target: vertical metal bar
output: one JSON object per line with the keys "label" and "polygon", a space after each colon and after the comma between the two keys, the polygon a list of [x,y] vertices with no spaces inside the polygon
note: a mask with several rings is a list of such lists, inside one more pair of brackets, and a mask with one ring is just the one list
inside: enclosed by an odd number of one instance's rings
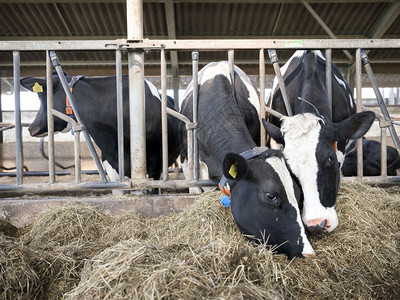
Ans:
{"label": "vertical metal bar", "polygon": [[[146,176],[146,150],[145,127],[145,103],[144,80],[144,55],[143,51],[130,51],[128,53],[129,83],[130,131],[131,148],[130,150],[131,164],[131,179],[144,179]],[[143,5],[142,0],[127,0],[127,38],[130,40],[143,40]]]}
{"label": "vertical metal bar", "polygon": [[[1,76],[0,78],[0,123],[3,122],[3,118],[2,103],[2,95],[1,80]],[[4,143],[3,142],[3,133],[4,132],[0,131],[0,144]],[[0,159],[2,159],[1,157]]]}
{"label": "vertical metal bar", "polygon": [[116,84],[117,106],[117,121],[118,143],[118,166],[119,182],[122,182],[124,178],[125,165],[124,164],[124,142],[123,119],[123,94],[122,71],[122,55],[120,50],[116,50],[115,55],[116,53]]}
{"label": "vertical metal bar", "polygon": [[234,78],[235,80],[234,75],[234,50],[230,49],[232,50],[228,50],[228,60],[229,64],[230,76],[232,81],[232,85],[234,88]]}
{"label": "vertical metal bar", "polygon": [[167,85],[167,69],[164,48],[161,51],[161,95],[162,99],[161,104],[161,111],[162,133],[162,178],[164,181],[168,180],[168,133],[167,114],[166,110],[167,104],[167,97],[166,93]]}
{"label": "vertical metal bar", "polygon": [[381,130],[381,175],[383,176],[387,176],[387,127],[382,127]]}
{"label": "vertical metal bar", "polygon": [[177,76],[173,76],[172,81],[173,79],[173,84],[174,98],[175,108],[179,113],[179,84],[180,80],[179,79],[179,75],[175,75]]}
{"label": "vertical metal bar", "polygon": [[81,157],[80,138],[80,130],[76,131],[74,131],[74,152],[75,162],[75,183],[81,183]]}
{"label": "vertical metal bar", "polygon": [[[193,123],[197,124],[198,120],[197,121],[198,115],[198,67],[199,55],[199,51],[195,50],[193,51],[192,52],[192,70],[193,76],[192,80],[193,84]],[[196,127],[193,131],[193,141],[194,163],[193,167],[194,175],[194,180],[198,181],[199,177],[199,151],[197,139],[197,131]]]}
{"label": "vertical metal bar", "polygon": [[264,49],[260,49],[259,56],[259,73],[260,95],[260,113],[259,117],[260,123],[260,146],[266,146],[266,134],[264,126],[262,124],[262,118],[265,118],[265,64]]}
{"label": "vertical metal bar", "polygon": [[187,165],[188,163],[188,180],[194,180],[194,164],[193,138],[193,130],[189,129],[186,126],[187,132],[187,146],[188,160]]}
{"label": "vertical metal bar", "polygon": [[15,114],[15,127],[16,149],[16,172],[17,184],[19,185],[23,183],[23,155],[22,132],[21,118],[20,97],[20,51],[13,51],[13,60],[14,92]]}
{"label": "vertical metal bar", "polygon": [[[358,48],[356,51],[356,111],[361,113],[362,109],[362,97],[361,93],[362,89],[361,72],[361,49]],[[357,140],[357,176],[362,178],[363,174],[363,151],[362,138],[361,138]]]}
{"label": "vertical metal bar", "polygon": [[46,54],[46,82],[47,104],[47,113],[48,135],[48,144],[49,176],[49,183],[51,184],[55,183],[55,156],[54,133],[54,120],[52,112],[53,106],[53,84],[52,65],[49,52],[47,49]]}
{"label": "vertical metal bar", "polygon": [[330,121],[332,121],[332,49],[327,49],[325,50],[326,64],[326,87],[328,99],[329,107],[331,108],[330,111]]}
{"label": "vertical metal bar", "polygon": [[293,114],[290,103],[286,91],[285,83],[282,75],[280,70],[279,63],[276,51],[272,49],[271,48],[268,52],[269,56],[275,72],[279,85],[283,99],[287,113],[288,116],[293,116]]}

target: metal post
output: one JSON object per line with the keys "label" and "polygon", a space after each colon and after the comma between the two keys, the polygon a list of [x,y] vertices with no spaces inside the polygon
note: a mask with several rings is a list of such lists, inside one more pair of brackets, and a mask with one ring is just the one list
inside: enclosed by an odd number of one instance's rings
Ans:
{"label": "metal post", "polygon": [[[328,99],[329,107],[332,108],[332,57],[331,59],[332,53],[332,49],[327,49],[325,50],[326,64],[326,88]],[[330,121],[332,121],[332,109],[330,109]]]}
{"label": "metal post", "polygon": [[119,182],[122,182],[124,178],[124,173],[125,169],[124,162],[124,142],[123,119],[123,94],[122,71],[122,58],[121,50],[116,50],[115,55],[116,53],[116,84],[117,106],[117,120],[118,142],[118,166]]}
{"label": "metal post", "polygon": [[[364,68],[370,80],[376,96],[377,97],[377,101],[379,105],[384,118],[388,121],[392,122],[390,115],[385,104],[385,102],[379,90],[378,84],[374,75],[371,68],[368,57],[365,51],[363,49],[361,55],[362,59],[362,62],[364,66]],[[400,149],[400,142],[394,127],[392,123],[389,127],[389,131],[392,137],[394,144],[397,148],[399,151]]]}
{"label": "metal post", "polygon": [[[145,104],[144,81],[144,52],[140,50],[136,51],[128,50],[128,57],[129,79],[129,94],[130,128],[130,136],[131,146],[130,150],[131,164],[131,179],[144,179],[146,176],[146,160],[145,117]],[[143,4],[141,0],[127,0],[127,36],[128,40],[143,40]]]}
{"label": "metal post", "polygon": [[264,49],[260,49],[259,58],[259,73],[260,95],[260,113],[259,117],[260,123],[260,146],[266,146],[266,134],[264,126],[262,124],[262,119],[265,118],[265,64]]}
{"label": "metal post", "polygon": [[[79,113],[75,104],[75,99],[70,90],[64,74],[58,57],[54,51],[50,51],[50,56],[52,63],[56,70],[61,83],[67,96],[69,100],[75,116],[77,121],[85,128],[85,124],[81,118]],[[97,154],[90,137],[86,129],[82,132],[84,132],[84,136],[88,147],[90,151],[98,170],[100,175],[102,178],[103,182],[108,182]]]}
{"label": "metal post", "polygon": [[179,77],[178,73],[175,77],[174,75],[172,79],[173,83],[174,99],[175,107],[176,111],[180,112],[179,105],[179,87],[180,79],[179,81]]}
{"label": "metal post", "polygon": [[21,118],[20,99],[20,51],[13,51],[14,85],[14,91],[15,113],[15,127],[16,149],[16,172],[17,184],[19,185],[23,183],[23,155],[22,132]]}
{"label": "metal post", "polygon": [[[198,119],[197,121],[198,113],[198,69],[199,53],[197,50],[193,50],[195,51],[192,51],[192,70],[193,76],[192,80],[193,84],[193,123],[197,125]],[[193,129],[193,141],[194,163],[193,168],[194,174],[194,180],[198,181],[199,177],[199,151],[197,137],[197,128]]]}
{"label": "metal post", "polygon": [[48,136],[48,149],[49,171],[49,183],[51,184],[55,183],[55,157],[54,134],[54,120],[52,112],[53,104],[53,84],[52,65],[49,51],[46,51],[46,75],[47,111]]}
{"label": "metal post", "polygon": [[280,71],[279,63],[276,51],[272,49],[267,51],[269,52],[268,53],[275,72],[279,85],[283,99],[287,113],[288,116],[293,116],[293,115],[289,99],[288,98],[286,91],[286,89],[283,77]]}
{"label": "metal post", "polygon": [[387,127],[382,127],[381,130],[381,175],[383,176],[387,176],[387,134]]}
{"label": "metal post", "polygon": [[161,53],[161,95],[162,99],[161,104],[161,111],[162,133],[162,178],[164,181],[168,180],[168,133],[167,112],[166,110],[167,106],[167,97],[166,93],[167,83],[167,69],[165,56],[165,52],[162,48]]}
{"label": "metal post", "polygon": [[228,50],[228,59],[229,65],[230,75],[232,82],[233,89],[234,87],[234,56],[234,50],[230,49],[232,50]]}
{"label": "metal post", "polygon": [[[362,97],[361,93],[362,91],[361,70],[361,49],[358,48],[356,51],[356,111],[361,113],[362,109]],[[361,138],[357,140],[357,176],[359,177],[363,177],[363,151],[362,138]]]}
{"label": "metal post", "polygon": [[81,157],[80,138],[80,130],[74,130],[74,152],[75,162],[75,182],[76,184],[81,183]]}

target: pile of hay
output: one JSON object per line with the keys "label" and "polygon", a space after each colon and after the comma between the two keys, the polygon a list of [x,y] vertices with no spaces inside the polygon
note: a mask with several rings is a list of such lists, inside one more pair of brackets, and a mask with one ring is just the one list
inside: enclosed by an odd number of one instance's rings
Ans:
{"label": "pile of hay", "polygon": [[[220,192],[212,192],[199,196],[195,204],[184,212],[170,216],[148,219],[132,214],[116,219],[90,207],[76,204],[50,211],[41,216],[29,231],[15,241],[6,240],[6,246],[0,245],[1,272],[7,276],[0,277],[0,296],[6,299],[30,298],[43,299],[114,299],[134,298],[138,299],[171,298],[197,299],[201,298],[246,299],[275,298],[279,299],[372,298],[395,298],[400,292],[399,232],[400,228],[400,193],[389,194],[386,190],[359,184],[341,184],[337,207],[340,223],[335,232],[329,235],[312,238],[311,242],[316,252],[316,258],[290,260],[262,246],[256,246],[246,240],[236,226],[229,210],[219,205]],[[26,265],[12,265],[6,258],[13,251],[19,255],[26,253],[22,260]],[[13,293],[4,294],[3,281],[8,291],[11,284]]]}

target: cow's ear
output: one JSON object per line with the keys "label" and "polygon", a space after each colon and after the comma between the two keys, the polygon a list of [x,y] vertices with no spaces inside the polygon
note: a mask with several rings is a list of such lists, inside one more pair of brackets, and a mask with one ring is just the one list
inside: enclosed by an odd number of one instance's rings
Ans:
{"label": "cow's ear", "polygon": [[45,92],[46,88],[46,81],[43,79],[41,79],[33,77],[26,77],[20,80],[20,84],[25,88],[31,91],[36,93],[40,93]]}
{"label": "cow's ear", "polygon": [[277,142],[283,145],[284,145],[284,138],[281,131],[280,132],[280,128],[273,124],[269,122],[267,122],[264,118],[262,119],[263,125],[267,133]]}
{"label": "cow's ear", "polygon": [[231,153],[227,153],[223,161],[223,173],[226,178],[235,180],[239,180],[245,177],[248,169],[246,159],[240,155],[239,154]]}
{"label": "cow's ear", "polygon": [[356,139],[360,138],[365,135],[372,125],[375,119],[375,113],[371,111],[364,111],[366,112],[361,112],[353,115],[348,118],[337,124],[337,136],[338,140],[351,139]]}

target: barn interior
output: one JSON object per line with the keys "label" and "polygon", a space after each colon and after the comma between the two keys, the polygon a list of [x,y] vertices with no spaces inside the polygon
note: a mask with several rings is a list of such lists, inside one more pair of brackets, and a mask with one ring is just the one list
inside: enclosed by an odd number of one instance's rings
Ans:
{"label": "barn interior", "polygon": [[[249,1],[224,0],[220,1],[172,0],[145,0],[137,2],[142,3],[143,19],[143,39],[154,40],[208,40],[222,43],[226,40],[260,40],[264,39],[292,41],[338,39],[355,40],[396,40],[400,38],[400,4],[396,1],[321,0]],[[0,74],[1,82],[0,121],[3,125],[0,134],[0,165],[8,169],[15,168],[15,155],[13,59],[12,43],[24,41],[40,45],[46,42],[112,41],[128,38],[127,1],[73,1],[46,1],[22,0],[18,1],[0,1],[1,18],[0,23]],[[400,100],[399,92],[400,48],[373,48],[368,54],[373,71],[392,118],[398,120]],[[64,51],[57,51],[64,71],[71,75],[102,76],[115,75],[115,52],[106,50]],[[47,160],[40,151],[38,139],[30,137],[26,126],[33,120],[39,103],[22,89],[21,97],[24,150],[24,163],[29,170],[46,172],[48,168]],[[178,100],[191,79],[192,67],[191,52],[187,50],[166,51],[168,93]],[[46,77],[46,52],[23,49],[20,53],[20,76]],[[355,49],[333,49],[332,60],[339,68],[351,86],[355,88]],[[247,73],[257,86],[259,81],[259,50],[235,50],[234,62]],[[144,58],[144,75],[160,89],[160,51],[145,51]],[[73,137],[69,135],[57,135],[56,140],[57,161],[64,166],[73,165]],[[363,104],[376,112],[380,111],[367,74],[362,71]],[[228,60],[228,51],[207,51],[199,53],[199,68],[212,61]],[[272,65],[266,53],[265,86],[267,95],[275,75]],[[95,166],[84,143],[82,143],[82,169],[87,171],[94,170]],[[278,49],[279,65],[283,65],[296,49]],[[375,124],[368,136],[379,140],[379,125]],[[128,73],[128,61],[126,53],[122,60],[123,73]],[[0,177],[1,182],[15,183],[15,177]],[[387,138],[388,145],[393,145],[392,139]],[[66,170],[56,167],[60,174]]]}
{"label": "barn interior", "polygon": [[[82,185],[76,184],[74,176],[74,137],[70,134],[55,135],[56,183],[50,183],[47,137],[43,145],[29,134],[27,127],[33,120],[39,107],[37,96],[20,88],[24,177],[20,182],[16,168],[18,164],[14,83],[14,52],[18,52],[20,60],[20,77],[46,77],[46,43],[53,45],[103,41],[107,44],[130,37],[128,3],[142,5],[143,19],[143,38],[147,41],[208,41],[221,44],[225,41],[264,40],[294,42],[294,48],[277,49],[280,67],[288,60],[302,41],[337,41],[400,42],[400,3],[396,0],[248,0],[55,0],[0,0],[0,286],[0,299],[300,299],[396,299],[400,292],[399,244],[400,240],[400,202],[399,183],[384,181],[390,177],[379,176],[379,185],[386,188],[375,187],[376,179],[357,177],[341,183],[336,209],[340,218],[339,230],[329,235],[313,237],[311,242],[316,252],[316,258],[290,260],[268,248],[250,243],[238,229],[229,210],[219,204],[221,193],[216,191],[195,196],[170,188],[162,195],[137,196],[132,193],[120,195],[92,184],[87,190],[83,184],[101,182],[86,144],[81,140]],[[372,68],[387,108],[393,121],[400,122],[400,47],[367,49]],[[63,50],[61,46],[57,53],[64,71],[71,75],[107,76],[116,75],[115,49],[77,50]],[[167,93],[178,100],[192,78],[191,50],[166,50]],[[255,85],[260,86],[260,49],[234,51],[234,62],[249,75]],[[356,48],[348,49],[332,49],[331,58],[355,90]],[[153,49],[144,53],[144,76],[161,89],[160,49]],[[381,114],[369,77],[362,68],[362,106]],[[199,52],[199,69],[211,61],[228,60],[228,51],[205,50]],[[271,89],[275,73],[265,48],[265,97]],[[368,134],[369,138],[379,140],[380,128],[377,121]],[[122,61],[123,74],[128,74],[128,55],[123,52]],[[395,145],[387,132],[387,145]],[[170,176],[179,176],[171,170]]]}

